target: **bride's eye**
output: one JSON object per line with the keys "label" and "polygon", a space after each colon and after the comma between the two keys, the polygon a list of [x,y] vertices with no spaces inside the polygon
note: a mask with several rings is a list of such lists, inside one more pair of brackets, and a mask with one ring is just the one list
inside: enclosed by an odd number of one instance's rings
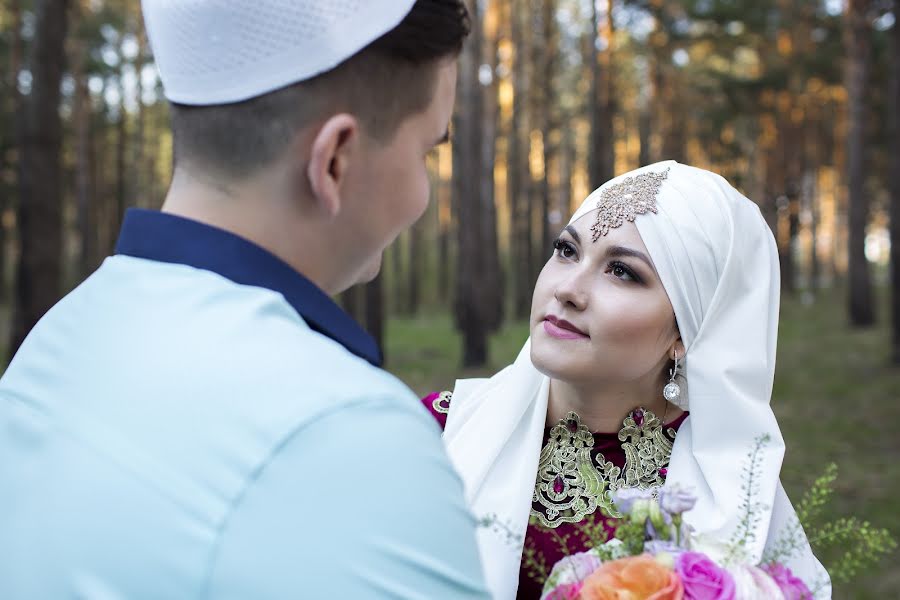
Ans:
{"label": "bride's eye", "polygon": [[633,281],[639,283],[642,281],[633,270],[623,263],[619,262],[612,262],[609,266],[609,271],[613,276],[626,281]]}
{"label": "bride's eye", "polygon": [[553,247],[557,256],[568,259],[577,258],[577,253],[575,247],[570,243],[558,238],[553,243]]}

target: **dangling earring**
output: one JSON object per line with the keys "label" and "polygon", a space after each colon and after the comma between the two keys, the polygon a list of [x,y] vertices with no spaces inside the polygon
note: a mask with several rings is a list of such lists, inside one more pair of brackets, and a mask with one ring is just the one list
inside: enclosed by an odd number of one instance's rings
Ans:
{"label": "dangling earring", "polygon": [[678,399],[681,393],[681,389],[675,379],[678,372],[678,360],[677,349],[674,354],[674,359],[675,363],[674,366],[670,371],[670,379],[663,389],[663,395],[666,400],[673,403],[677,399]]}

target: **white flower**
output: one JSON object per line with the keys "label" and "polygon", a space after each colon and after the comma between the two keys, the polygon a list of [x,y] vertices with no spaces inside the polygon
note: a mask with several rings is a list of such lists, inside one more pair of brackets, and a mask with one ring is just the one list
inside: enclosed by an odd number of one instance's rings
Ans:
{"label": "white flower", "polygon": [[661,508],[670,514],[675,515],[681,514],[692,509],[696,503],[697,499],[696,495],[689,489],[677,484],[673,484],[663,488],[659,494],[659,503]]}
{"label": "white flower", "polygon": [[735,597],[744,600],[786,600],[780,588],[770,576],[759,567],[740,565],[728,569],[735,582]]}

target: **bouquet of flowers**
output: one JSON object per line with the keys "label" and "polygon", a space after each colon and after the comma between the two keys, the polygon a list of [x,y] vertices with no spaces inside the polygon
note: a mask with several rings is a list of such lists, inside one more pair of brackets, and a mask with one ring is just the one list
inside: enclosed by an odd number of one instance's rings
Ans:
{"label": "bouquet of flowers", "polygon": [[[750,454],[744,473],[743,520],[733,539],[726,544],[698,536],[684,520],[683,515],[692,509],[697,499],[689,491],[676,486],[666,487],[656,492],[634,488],[618,490],[612,498],[622,515],[612,540],[598,539],[598,532],[604,532],[603,526],[585,524],[582,531],[594,544],[588,551],[567,556],[555,564],[544,582],[542,600],[652,599],[661,600],[701,599],[708,600],[811,600],[825,582],[803,582],[784,563],[804,540],[800,520],[815,516],[826,502],[836,475],[836,467],[830,466],[797,506],[799,519],[790,525],[758,564],[748,564],[743,550],[752,538],[759,504],[755,502],[754,474],[760,449],[768,440],[762,436]],[[875,530],[851,517],[809,530],[811,542],[840,543],[849,547],[842,562],[829,570],[834,580],[847,580],[866,563],[874,562],[897,546],[887,530]]]}
{"label": "bouquet of flowers", "polygon": [[623,514],[622,522],[617,529],[616,538],[589,551],[566,557],[555,565],[545,584],[542,600],[562,600],[620,598],[622,592],[631,592],[629,598],[652,598],[656,600],[679,600],[683,598],[698,598],[714,600],[773,599],[797,600],[812,598],[812,590],[785,566],[775,562],[762,565],[734,564],[727,566],[719,564],[702,551],[703,542],[695,539],[689,526],[683,522],[683,514],[694,506],[695,499],[688,491],[674,487],[661,490],[657,499],[647,491],[636,489],[621,490],[615,497],[617,507]]}

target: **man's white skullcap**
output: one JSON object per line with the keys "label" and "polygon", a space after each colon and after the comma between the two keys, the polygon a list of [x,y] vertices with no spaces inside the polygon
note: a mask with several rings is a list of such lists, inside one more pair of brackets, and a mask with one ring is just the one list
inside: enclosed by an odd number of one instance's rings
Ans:
{"label": "man's white skullcap", "polygon": [[331,70],[398,25],[411,10],[416,0],[141,0],[145,25],[167,98],[173,102],[191,105],[208,105],[232,103],[258,96]]}

